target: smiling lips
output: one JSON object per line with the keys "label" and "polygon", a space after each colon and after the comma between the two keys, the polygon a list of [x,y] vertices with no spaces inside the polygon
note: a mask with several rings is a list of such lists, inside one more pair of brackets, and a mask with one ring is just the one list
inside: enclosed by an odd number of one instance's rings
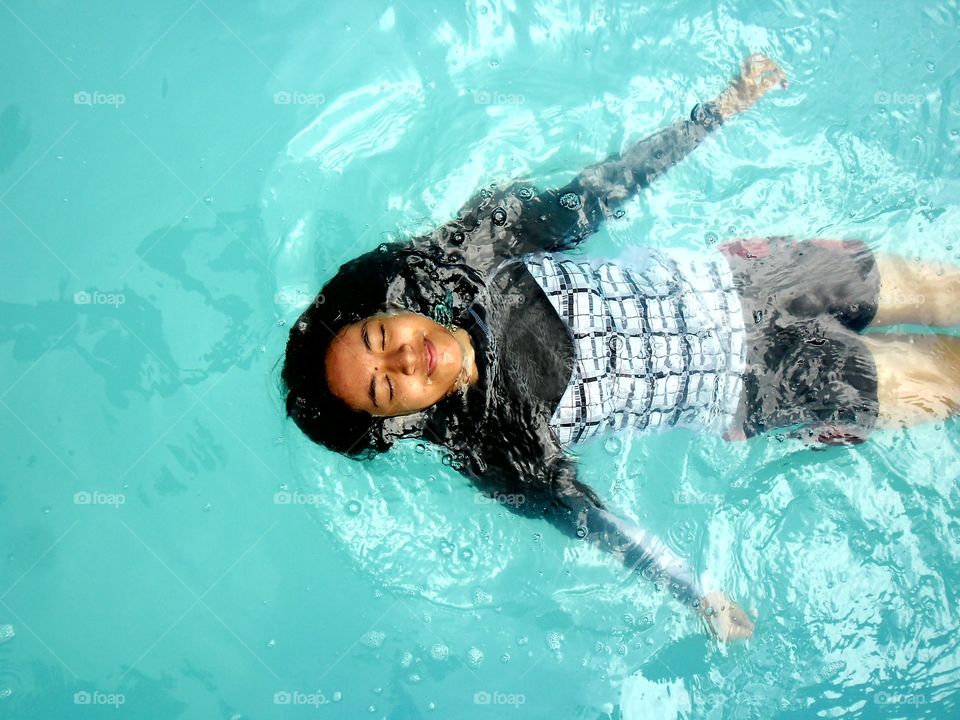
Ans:
{"label": "smiling lips", "polygon": [[432,375],[436,365],[436,351],[432,343],[425,338],[424,340],[424,344],[426,355],[426,370],[428,377]]}

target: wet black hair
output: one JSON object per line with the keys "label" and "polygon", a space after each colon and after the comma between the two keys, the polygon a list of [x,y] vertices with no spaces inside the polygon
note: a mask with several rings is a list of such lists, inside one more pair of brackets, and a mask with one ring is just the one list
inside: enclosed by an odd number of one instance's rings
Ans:
{"label": "wet black hair", "polygon": [[400,437],[421,437],[443,443],[442,433],[430,432],[430,419],[435,426],[442,417],[448,425],[458,410],[465,410],[461,399],[455,396],[442,400],[426,412],[426,425],[398,431],[390,419],[355,410],[330,390],[325,374],[325,357],[332,340],[343,327],[375,314],[391,310],[408,310],[436,318],[438,307],[447,315],[443,319],[455,322],[476,295],[481,285],[475,271],[428,246],[415,246],[411,243],[387,243],[344,264],[293,324],[289,333],[281,376],[287,414],[311,440],[345,456],[366,459],[390,449]]}

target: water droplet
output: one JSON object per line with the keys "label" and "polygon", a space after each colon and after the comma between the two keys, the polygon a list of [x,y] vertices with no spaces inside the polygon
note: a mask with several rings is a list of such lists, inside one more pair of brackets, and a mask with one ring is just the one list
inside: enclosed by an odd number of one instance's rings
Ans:
{"label": "water droplet", "polygon": [[763,319],[763,309],[758,309],[754,310],[752,314],[754,323],[757,324],[761,323]]}
{"label": "water droplet", "polygon": [[377,248],[379,252],[383,253],[387,252],[388,248],[388,244],[382,243]]}
{"label": "water droplet", "polygon": [[576,534],[578,538],[582,539],[586,537],[588,532],[586,528],[582,526],[581,526],[576,529]]}
{"label": "water droplet", "polygon": [[471,647],[467,653],[468,662],[471,667],[478,667],[482,662],[484,658],[484,654],[483,651],[475,647]]}
{"label": "water droplet", "polygon": [[705,241],[709,244],[715,244],[719,238],[717,233],[713,232],[707,232],[704,237]]}
{"label": "water droplet", "polygon": [[935,66],[934,62],[930,61],[929,60],[926,64],[926,68],[928,72],[932,72],[931,73],[935,71]]}
{"label": "water droplet", "polygon": [[608,436],[603,443],[603,447],[606,452],[611,455],[618,455],[622,449],[622,444],[619,438],[615,436]]}
{"label": "water droplet", "polygon": [[507,213],[502,207],[498,207],[493,210],[492,219],[493,223],[499,226],[505,225],[507,221]]}
{"label": "water droplet", "polygon": [[361,638],[361,642],[368,647],[373,648],[377,648],[381,647],[385,639],[385,633],[380,631],[370,630]]}
{"label": "water droplet", "polygon": [[569,192],[560,197],[560,202],[563,207],[570,210],[576,210],[580,208],[581,204],[580,197],[575,193]]}
{"label": "water droplet", "polygon": [[208,205],[212,205],[214,200],[211,196],[206,196],[208,197],[204,197],[203,202]]}
{"label": "water droplet", "polygon": [[500,657],[500,661],[505,664],[510,662],[511,658],[510,654],[508,652],[504,652]]}
{"label": "water droplet", "polygon": [[523,187],[518,191],[518,195],[521,199],[526,200],[533,199],[534,193],[532,189],[528,187]]}
{"label": "water droplet", "polygon": [[274,648],[277,644],[275,639],[271,639],[266,643],[266,647],[270,648]]}
{"label": "water droplet", "polygon": [[422,443],[418,443],[416,446],[416,450],[417,454],[423,454],[426,450],[426,446]]}
{"label": "water droplet", "polygon": [[408,675],[408,681],[412,684],[417,684],[421,682],[421,676],[417,673],[412,673]]}
{"label": "water droplet", "polygon": [[335,691],[332,696],[333,701],[336,702],[340,702],[342,699],[342,693],[339,691]]}
{"label": "water droplet", "polygon": [[43,514],[50,514],[52,510],[51,506],[46,505],[48,506],[44,506],[40,509],[42,510]]}
{"label": "water droplet", "polygon": [[490,67],[495,68],[496,68],[500,65],[500,61],[497,59],[491,59],[489,62]]}
{"label": "water droplet", "polygon": [[345,510],[350,516],[355,516],[361,513],[363,507],[361,501],[354,499],[350,499],[345,505]]}
{"label": "water droplet", "polygon": [[614,217],[618,219],[625,217],[626,213],[623,209],[617,209],[614,213]]}
{"label": "water droplet", "polygon": [[445,644],[439,643],[434,643],[431,648],[431,657],[436,660],[442,662],[447,660],[449,656],[449,648]]}

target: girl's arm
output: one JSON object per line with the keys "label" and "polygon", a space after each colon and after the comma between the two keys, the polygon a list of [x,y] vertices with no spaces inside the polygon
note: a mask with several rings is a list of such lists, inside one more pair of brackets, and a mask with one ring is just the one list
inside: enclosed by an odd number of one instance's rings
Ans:
{"label": "girl's arm", "polygon": [[530,183],[515,181],[507,187],[483,191],[465,204],[455,219],[438,229],[430,238],[446,248],[463,251],[476,266],[489,268],[504,258],[534,252],[572,249],[594,231],[624,203],[696,148],[707,135],[731,116],[752,106],[770,89],[778,84],[786,86],[784,73],[771,59],[754,54],[744,62],[741,74],[713,101],[695,106],[688,119],[683,119],[632,145],[625,151],[586,168],[564,187],[540,192]]}
{"label": "girl's arm", "polygon": [[714,635],[725,641],[751,637],[754,627],[747,614],[721,592],[704,587],[690,563],[677,556],[663,541],[630,520],[621,517],[608,510],[592,488],[578,480],[575,462],[558,447],[545,430],[540,436],[545,463],[522,472],[508,454],[501,455],[495,449],[484,458],[483,466],[466,473],[483,492],[512,493],[524,501],[506,506],[512,511],[534,519],[545,519],[570,538],[591,543],[615,556],[631,571],[637,570],[647,579],[665,581],[675,597],[698,612]]}
{"label": "girl's arm", "polygon": [[553,483],[557,501],[547,514],[550,521],[566,534],[594,544],[619,558],[628,569],[641,571],[642,576],[653,579],[666,579],[673,594],[679,601],[694,608],[704,618],[714,635],[725,641],[751,637],[754,626],[744,611],[718,590],[706,593],[690,563],[681,559],[661,540],[629,520],[613,514],[600,503],[591,489],[576,480],[574,463],[567,458],[560,461],[558,471]]}

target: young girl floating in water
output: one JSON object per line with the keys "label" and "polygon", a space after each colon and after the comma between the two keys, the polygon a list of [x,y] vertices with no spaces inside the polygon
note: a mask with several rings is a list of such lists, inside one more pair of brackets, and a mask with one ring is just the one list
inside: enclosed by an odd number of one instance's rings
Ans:
{"label": "young girl floating in water", "polygon": [[599,544],[651,579],[666,579],[676,598],[696,608],[721,640],[750,637],[754,626],[744,611],[715,587],[709,587],[657,538],[609,511],[594,491],[578,480],[569,447],[601,433],[628,428],[651,431],[680,426],[742,440],[773,428],[800,427],[793,435],[814,443],[860,443],[874,427],[897,427],[945,418],[960,407],[960,339],[944,336],[859,335],[866,326],[912,322],[943,326],[960,323],[960,269],[874,253],[861,241],[737,240],[700,253],[647,250],[627,264],[585,261],[562,253],[577,246],[623,205],[734,115],[754,105],[771,87],[787,85],[782,71],[769,59],[755,54],[744,62],[741,73],[714,101],[697,105],[687,118],[585,170],[563,188],[541,192],[525,181],[478,193],[449,223],[411,242],[386,244],[343,265],[290,330],[283,372],[287,412],[310,439],[346,456],[365,459],[389,449],[398,438],[421,438],[447,448],[450,463],[486,493],[513,496],[512,511],[546,519],[572,537]]}

